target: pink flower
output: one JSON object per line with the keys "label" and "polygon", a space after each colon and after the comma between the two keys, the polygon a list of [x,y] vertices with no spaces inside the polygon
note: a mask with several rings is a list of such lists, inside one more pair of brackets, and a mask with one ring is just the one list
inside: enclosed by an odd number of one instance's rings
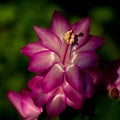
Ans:
{"label": "pink flower", "polygon": [[34,101],[40,107],[46,104],[46,107],[48,115],[52,117],[57,115],[61,113],[66,107],[66,105],[68,105],[74,108],[79,109],[80,109],[83,103],[84,99],[85,99],[91,96],[93,92],[93,83],[92,79],[88,73],[87,74],[87,69],[98,65],[99,61],[99,58],[95,52],[98,47],[102,45],[103,41],[103,39],[99,37],[95,36],[89,34],[90,19],[88,17],[84,18],[72,25],[58,12],[54,12],[50,28],[49,29],[36,27],[36,25],[34,28],[39,40],[38,42],[29,43],[29,44],[23,47],[21,51],[25,55],[29,57],[30,61],[28,68],[29,71],[37,73],[38,75],[33,78],[29,81],[28,85],[32,91]]}
{"label": "pink flower", "polygon": [[41,113],[43,111],[41,107],[37,107],[34,103],[29,92],[25,90],[22,90],[21,93],[17,93],[12,91],[9,91],[7,95],[8,97],[8,98],[13,105],[19,113],[21,116],[23,120],[37,120],[38,117]]}
{"label": "pink flower", "polygon": [[[119,59],[114,61],[113,61],[106,65],[105,66],[104,73],[102,77],[103,81],[104,79],[106,90],[107,88],[110,97],[115,98],[120,98],[120,60]],[[105,72],[106,71],[108,72]]]}

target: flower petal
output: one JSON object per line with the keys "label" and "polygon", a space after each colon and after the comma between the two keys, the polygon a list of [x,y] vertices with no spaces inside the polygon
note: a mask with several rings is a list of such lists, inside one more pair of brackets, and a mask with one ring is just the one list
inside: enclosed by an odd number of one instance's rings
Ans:
{"label": "flower petal", "polygon": [[26,90],[22,90],[21,93],[18,93],[11,91],[8,92],[8,97],[11,102],[19,113],[23,119],[28,120],[35,119],[39,118],[38,117],[41,113],[43,111],[41,107],[37,107],[34,103],[31,97],[30,92],[29,92]]}
{"label": "flower petal", "polygon": [[50,101],[53,97],[56,92],[56,90],[54,90],[48,93],[44,93],[40,87],[39,89],[33,90],[32,93],[32,98],[35,104],[39,107],[41,107]]}
{"label": "flower petal", "polygon": [[99,64],[98,63],[99,58],[95,52],[89,51],[82,51],[84,52],[79,52],[73,55],[73,57],[71,61],[71,63],[73,63],[80,67],[81,69],[85,69],[91,67],[93,67]]}
{"label": "flower petal", "polygon": [[[77,108],[81,109],[80,108],[82,107],[83,101],[84,99],[82,95],[73,88],[66,82],[63,84],[63,89],[66,96],[67,98],[68,96],[68,98],[72,103],[73,101],[73,104],[77,106]],[[71,105],[72,105],[72,104],[71,103]]]}
{"label": "flower petal", "polygon": [[62,64],[55,64],[50,70],[44,78],[42,82],[42,85],[43,91],[47,93],[48,92],[59,86],[61,83],[62,85],[64,73],[63,66]]}
{"label": "flower petal", "polygon": [[90,28],[90,18],[88,17],[84,18],[83,18],[74,24],[72,26],[73,31],[74,29],[74,33],[78,35],[81,31],[82,32],[88,33]]}
{"label": "flower petal", "polygon": [[47,112],[49,117],[54,117],[60,114],[66,107],[66,99],[63,93],[57,93],[53,99],[47,104],[46,109]]}
{"label": "flower petal", "polygon": [[89,40],[85,45],[78,49],[77,48],[77,52],[84,51],[88,51],[95,50],[101,46],[103,44],[104,40],[103,38],[96,36],[90,35]]}
{"label": "flower petal", "polygon": [[[99,68],[101,67],[95,66],[97,67],[93,67],[88,70],[88,74],[92,77],[92,81],[93,81],[95,88],[96,86],[99,90],[99,87],[98,86],[102,84],[103,80],[102,77],[104,72],[103,71],[105,70],[101,69]],[[104,82],[106,83],[105,80]],[[108,71],[107,72],[108,74]],[[102,80],[101,81],[101,79],[102,79]]]}
{"label": "flower petal", "polygon": [[32,42],[34,43],[30,43],[22,48],[21,51],[23,54],[29,57],[30,57],[35,54],[39,52],[49,50],[45,48],[46,47],[41,46],[40,42]]}
{"label": "flower petal", "polygon": [[70,23],[57,11],[55,11],[52,18],[51,25],[51,30],[55,33],[56,33],[57,36],[62,40],[63,40],[63,37],[66,32],[70,29]]}
{"label": "flower petal", "polygon": [[83,85],[84,87],[83,82],[82,73],[78,67],[76,65],[72,64],[66,67],[66,79],[67,81],[71,86],[72,87],[79,92],[82,92],[83,90]]}
{"label": "flower petal", "polygon": [[48,51],[43,51],[45,52],[40,52],[32,56],[32,57],[29,64],[28,69],[30,71],[39,73],[39,74],[46,71],[47,70],[54,64],[55,64],[55,63],[60,61],[58,57],[54,52]]}
{"label": "flower petal", "polygon": [[90,20],[89,17],[85,17],[87,18],[84,18],[74,24],[73,23],[72,29],[74,32],[74,34],[78,37],[75,39],[78,45],[74,47],[76,48],[75,49],[79,48],[80,47],[87,42],[88,39],[87,39],[89,31],[90,24]]}
{"label": "flower petal", "polygon": [[37,89],[42,86],[40,85],[42,84],[40,84],[42,79],[44,78],[38,75],[34,76],[36,77],[31,78],[28,82],[28,87],[32,90]]}
{"label": "flower petal", "polygon": [[85,93],[84,94],[85,98],[87,98],[91,97],[93,93],[93,89],[94,85],[93,84],[93,80],[89,74],[86,74],[85,77]]}
{"label": "flower petal", "polygon": [[23,117],[25,117],[25,115],[22,109],[20,102],[21,102],[21,98],[20,94],[17,93],[13,91],[8,91],[7,95],[10,101],[16,109],[17,111],[18,109],[19,114]]}
{"label": "flower petal", "polygon": [[77,105],[79,104],[74,103],[74,102],[67,98],[67,105],[71,107],[79,110],[80,108],[81,107]]}
{"label": "flower petal", "polygon": [[34,119],[38,118],[39,114],[43,111],[41,107],[37,107],[34,103],[31,97],[31,96],[30,92],[26,90],[22,90],[21,92],[21,96],[22,98],[21,103],[22,109],[24,113],[26,116],[25,118],[27,118],[27,120],[30,120],[31,118]]}
{"label": "flower petal", "polygon": [[35,30],[37,34],[39,39],[40,39],[40,43],[45,47],[49,49],[54,51],[55,52],[59,54],[59,51],[62,45],[61,41],[56,34],[55,34],[50,30],[43,28],[34,27]]}

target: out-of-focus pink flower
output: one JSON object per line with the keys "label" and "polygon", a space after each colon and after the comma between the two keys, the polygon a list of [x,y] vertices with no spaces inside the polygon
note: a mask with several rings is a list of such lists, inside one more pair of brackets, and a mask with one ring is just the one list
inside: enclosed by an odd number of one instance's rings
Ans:
{"label": "out-of-focus pink flower", "polygon": [[[25,55],[29,57],[30,61],[28,68],[29,71],[37,73],[39,75],[32,78],[28,84],[28,85],[31,89],[33,94],[33,98],[36,104],[41,107],[45,104],[47,104],[46,108],[49,116],[55,116],[59,114],[65,109],[66,105],[68,105],[74,108],[79,109],[80,109],[83,103],[84,99],[85,99],[91,96],[93,92],[93,81],[91,77],[87,72],[87,69],[98,65],[99,61],[99,58],[95,52],[98,47],[102,45],[103,41],[103,39],[99,37],[92,35],[89,34],[89,31],[90,21],[89,17],[84,18],[72,25],[58,12],[56,11],[53,15],[50,28],[49,29],[36,27],[36,25],[34,28],[39,40],[40,41],[36,42],[30,43],[22,48],[21,52]],[[34,83],[34,87],[32,86]]]}
{"label": "out-of-focus pink flower", "polygon": [[37,107],[34,103],[29,92],[30,91],[24,90],[22,90],[21,93],[17,93],[12,91],[8,91],[8,95],[7,93],[8,98],[13,105],[19,113],[21,116],[23,120],[37,120],[38,117],[41,113],[43,111],[41,107]]}
{"label": "out-of-focus pink flower", "polygon": [[115,98],[120,98],[120,60],[119,59],[114,61],[113,61],[106,65],[105,66],[104,73],[102,77],[102,79],[103,79],[105,83],[104,83],[106,88],[108,91],[110,97]]}
{"label": "out-of-focus pink flower", "polygon": [[105,71],[104,72],[104,68],[101,67],[103,66],[99,66],[91,68],[88,70],[89,75],[92,77],[92,78],[94,86],[94,94],[98,93],[106,89],[104,89],[105,87],[105,83],[106,85],[104,78],[103,80],[103,75]]}

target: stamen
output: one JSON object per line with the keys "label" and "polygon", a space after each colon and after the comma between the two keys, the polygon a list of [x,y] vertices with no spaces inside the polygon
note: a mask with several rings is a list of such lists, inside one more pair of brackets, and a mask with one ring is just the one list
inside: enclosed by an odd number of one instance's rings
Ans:
{"label": "stamen", "polygon": [[72,30],[68,31],[64,34],[64,40],[65,40],[67,44],[72,44],[74,41],[75,35],[74,35]]}

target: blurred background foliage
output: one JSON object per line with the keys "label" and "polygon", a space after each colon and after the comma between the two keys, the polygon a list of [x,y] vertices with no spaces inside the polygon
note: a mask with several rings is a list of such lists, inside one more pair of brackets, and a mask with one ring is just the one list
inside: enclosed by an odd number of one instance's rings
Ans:
{"label": "blurred background foliage", "polygon": [[[102,62],[109,62],[116,59],[120,57],[120,27],[119,4],[115,0],[113,1],[98,0],[94,1],[94,0],[89,1],[85,0],[75,0],[71,1],[67,0],[0,0],[0,120],[6,119],[7,120],[18,120],[19,116],[13,107],[9,102],[6,95],[8,90],[19,91],[27,86],[27,82],[33,74],[27,71],[28,60],[25,56],[20,53],[20,49],[25,45],[30,42],[37,41],[36,35],[33,29],[33,26],[49,27],[52,14],[55,10],[60,10],[65,17],[72,23],[81,18],[86,16],[90,16],[91,20],[91,24],[90,33],[96,35],[104,37],[105,41],[104,45],[97,51],[100,56]],[[69,119],[70,120],[119,120],[120,118],[119,113],[120,115],[120,102],[107,97],[103,95],[98,96],[93,99],[87,102],[88,106],[83,107],[82,111],[74,111],[70,108],[61,115],[61,119],[65,120]],[[47,119],[46,115],[42,114],[40,118],[42,120]],[[58,119],[60,118],[55,118]]]}

